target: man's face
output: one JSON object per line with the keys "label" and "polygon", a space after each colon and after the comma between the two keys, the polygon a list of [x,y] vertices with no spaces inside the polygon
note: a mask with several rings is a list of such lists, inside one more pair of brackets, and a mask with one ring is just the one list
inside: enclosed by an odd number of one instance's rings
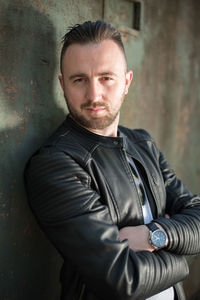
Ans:
{"label": "man's face", "polygon": [[119,112],[132,78],[132,71],[126,72],[126,65],[124,56],[121,50],[117,44],[111,40],[105,40],[98,44],[91,43],[85,45],[73,44],[68,47],[63,58],[62,67],[63,74],[59,77],[60,81],[68,107],[71,116],[81,125],[91,131],[98,131],[103,134],[108,127],[117,126],[119,119]]}

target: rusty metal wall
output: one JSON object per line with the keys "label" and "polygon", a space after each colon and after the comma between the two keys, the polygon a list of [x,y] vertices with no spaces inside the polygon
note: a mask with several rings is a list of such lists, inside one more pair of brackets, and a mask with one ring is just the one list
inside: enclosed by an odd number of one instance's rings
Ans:
{"label": "rusty metal wall", "polygon": [[28,207],[24,191],[22,174],[26,160],[56,127],[63,120],[66,113],[66,108],[57,77],[58,73],[60,42],[68,26],[89,19],[99,19],[102,15],[102,2],[90,0],[79,1],[65,0],[0,0],[0,155],[0,264],[0,300],[30,300],[34,299],[53,300],[59,299],[59,271],[61,260],[57,253],[40,231]]}
{"label": "rusty metal wall", "polygon": [[[115,0],[105,1],[104,18],[117,26],[123,35],[129,66],[134,72],[134,81],[122,111],[121,118],[121,124],[136,128],[146,128],[153,136],[175,170],[177,174],[194,193],[200,193],[200,137],[199,133],[200,123],[200,41],[199,37],[200,27],[200,2],[195,0],[146,0],[128,1],[118,0],[118,6]],[[184,284],[187,300],[200,300],[200,260],[198,256],[191,264],[191,274]],[[139,16],[135,15],[134,7],[139,1],[141,8]],[[140,29],[135,28],[134,19],[140,17]]]}
{"label": "rusty metal wall", "polygon": [[[85,20],[102,18],[113,23],[122,32],[126,48],[129,67],[134,70],[134,82],[122,109],[121,124],[131,127],[142,127],[149,130],[175,169],[177,173],[194,192],[199,192],[200,172],[200,162],[199,158],[200,140],[198,132],[200,125],[200,55],[200,41],[198,36],[200,27],[200,2],[193,0],[140,0],[141,12],[134,12],[135,2],[126,0],[59,0],[1,0],[0,5],[0,151],[1,157],[0,168],[0,299],[8,300],[59,299],[59,286],[58,281],[61,259],[39,229],[28,207],[24,191],[22,174],[26,160],[58,125],[66,114],[66,108],[57,78],[59,62],[60,40],[67,27]],[[192,273],[185,285],[188,300],[198,299],[200,291],[199,270],[191,265]],[[136,17],[140,19],[140,31],[134,23]]]}
{"label": "rusty metal wall", "polygon": [[[177,172],[194,192],[199,192],[200,174],[200,165],[199,158],[200,140],[198,130],[200,127],[200,58],[199,54],[200,48],[199,29],[200,31],[200,1],[190,0],[137,0],[141,3],[140,30],[134,30],[129,20],[131,9],[133,13],[133,1],[118,0],[118,7],[115,0],[105,1],[104,15],[107,20],[113,22],[120,29],[124,36],[124,40],[130,68],[134,70],[134,81],[123,109],[121,119],[121,123],[133,127],[142,127],[146,128],[150,131],[173,165]],[[135,16],[132,12],[132,20]]]}

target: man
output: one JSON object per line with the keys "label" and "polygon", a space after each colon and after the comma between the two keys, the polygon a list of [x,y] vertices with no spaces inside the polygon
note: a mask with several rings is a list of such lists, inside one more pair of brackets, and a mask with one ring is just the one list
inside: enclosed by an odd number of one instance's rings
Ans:
{"label": "man", "polygon": [[151,136],[145,130],[131,130],[118,125],[121,106],[128,91],[132,78],[132,71],[127,71],[126,57],[120,35],[110,24],[100,21],[75,25],[64,37],[61,55],[61,74],[59,78],[69,110],[69,114],[64,122],[39,151],[33,155],[26,169],[26,185],[31,207],[41,227],[63,257],[64,263],[61,273],[62,291],[61,299],[66,300],[77,299],[92,300],[161,299],[159,300],[185,299],[180,283],[188,274],[188,268],[184,255],[200,253],[200,197],[192,195],[178,179],[162,154],[157,148]]}

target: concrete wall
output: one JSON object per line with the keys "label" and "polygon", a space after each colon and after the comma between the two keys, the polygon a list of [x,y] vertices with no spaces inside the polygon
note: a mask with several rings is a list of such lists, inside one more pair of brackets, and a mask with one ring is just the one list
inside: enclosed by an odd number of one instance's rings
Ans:
{"label": "concrete wall", "polygon": [[[129,67],[134,70],[134,81],[121,113],[121,124],[131,127],[142,127],[148,129],[177,172],[189,188],[199,193],[200,171],[200,162],[199,158],[200,140],[198,131],[200,127],[200,60],[199,56],[200,48],[199,32],[200,26],[200,2],[193,0],[141,0],[140,30],[133,29],[133,2],[124,0],[73,0],[20,0],[1,0],[0,5],[0,151],[1,155],[0,168],[0,298],[6,300],[59,299],[59,285],[58,281],[61,259],[39,229],[28,207],[24,190],[22,177],[24,165],[28,158],[57,126],[63,119],[67,111],[58,82],[60,41],[68,26],[90,19],[94,20],[102,18],[113,23],[122,32],[127,53]],[[192,265],[193,272],[185,284],[187,299],[194,300],[200,296],[199,270]]]}

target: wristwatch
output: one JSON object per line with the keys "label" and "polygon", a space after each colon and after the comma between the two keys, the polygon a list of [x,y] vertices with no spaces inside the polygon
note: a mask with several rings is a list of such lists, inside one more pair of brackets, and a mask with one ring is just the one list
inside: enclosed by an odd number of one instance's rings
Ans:
{"label": "wristwatch", "polygon": [[154,250],[158,250],[162,248],[166,245],[167,237],[166,233],[162,230],[153,222],[150,223],[145,225],[149,228],[149,243],[156,249]]}

